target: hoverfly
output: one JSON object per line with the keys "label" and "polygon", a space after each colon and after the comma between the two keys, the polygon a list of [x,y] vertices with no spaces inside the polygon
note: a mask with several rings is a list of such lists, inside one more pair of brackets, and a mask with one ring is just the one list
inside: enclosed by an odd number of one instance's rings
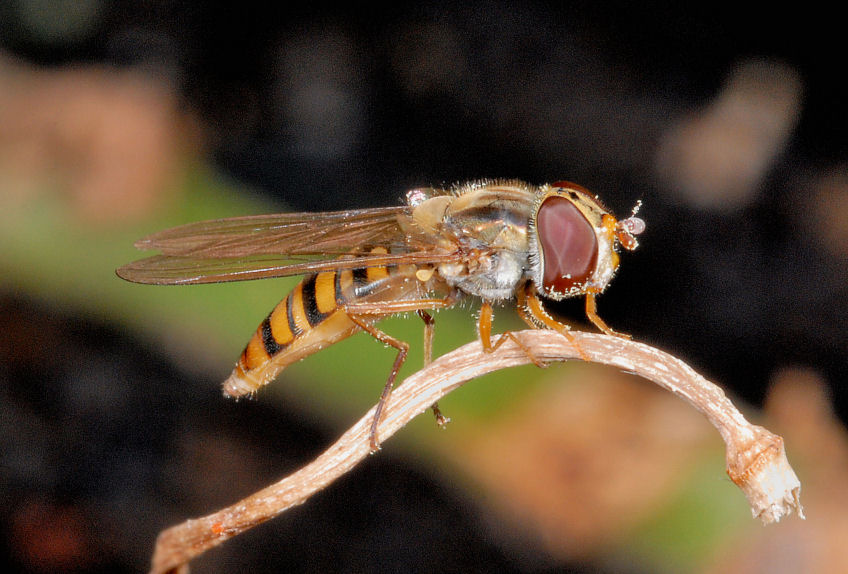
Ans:
{"label": "hoverfly", "polygon": [[[530,327],[555,329],[567,336],[568,326],[553,318],[544,308],[541,298],[556,300],[584,295],[587,318],[605,334],[624,336],[610,329],[597,314],[595,298],[611,281],[619,264],[618,247],[633,251],[646,224],[635,213],[620,222],[585,188],[565,181],[536,187],[517,180],[484,180],[445,189],[429,188],[409,190],[403,206],[319,213],[298,213],[238,217],[194,223],[155,233],[135,243],[139,249],[160,249],[162,253],[118,268],[117,274],[128,281],[150,284],[200,284],[305,274],[305,278],[271,311],[252,336],[223,388],[225,395],[236,397],[252,394],[277,376],[283,368],[361,330],[398,351],[378,404],[371,429],[371,450],[378,449],[377,425],[410,346],[376,328],[376,322],[393,314],[416,312],[425,322],[425,363],[431,358],[433,321],[428,311],[450,307],[465,295],[482,300],[477,329],[484,349],[492,352],[509,333],[492,343],[492,304],[516,298],[518,314]],[[441,423],[445,421],[434,404],[433,409]]]}

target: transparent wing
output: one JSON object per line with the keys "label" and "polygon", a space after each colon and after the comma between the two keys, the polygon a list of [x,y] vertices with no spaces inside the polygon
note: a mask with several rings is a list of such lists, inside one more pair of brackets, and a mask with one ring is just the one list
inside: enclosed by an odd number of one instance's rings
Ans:
{"label": "transparent wing", "polygon": [[[193,223],[158,232],[136,242],[136,247],[143,249],[160,249],[162,254],[134,262],[117,269],[118,275],[128,281],[151,284],[193,284],[235,281],[295,275],[335,269],[392,265],[437,263],[455,260],[456,255],[437,248],[422,235],[408,236],[399,222],[409,217],[410,207],[402,206],[336,212],[280,214],[238,217]],[[370,253],[367,247],[384,246],[389,254]]]}
{"label": "transparent wing", "polygon": [[238,258],[200,258],[188,256],[177,256],[159,255],[133,262],[118,269],[117,274],[123,279],[138,283],[168,285],[199,284],[238,281],[296,275],[341,269],[355,269],[369,267],[411,264],[423,265],[457,261],[459,253],[434,250],[417,252],[386,254],[363,254],[331,259],[314,259],[262,254]]}
{"label": "transparent wing", "polygon": [[291,213],[238,217],[192,223],[155,233],[136,242],[135,246],[142,250],[157,249],[167,256],[190,256],[198,258],[229,258],[265,254],[280,255],[329,254],[343,254],[356,247],[370,244],[389,246],[402,245],[406,240],[398,218],[408,217],[410,208],[405,206],[392,207],[317,213]]}

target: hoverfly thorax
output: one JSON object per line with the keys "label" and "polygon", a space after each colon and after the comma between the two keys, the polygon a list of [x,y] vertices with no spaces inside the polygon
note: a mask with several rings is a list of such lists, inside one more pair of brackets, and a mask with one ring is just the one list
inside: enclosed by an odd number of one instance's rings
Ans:
{"label": "hoverfly thorax", "polygon": [[638,244],[636,237],[644,228],[644,222],[634,216],[638,207],[630,218],[619,222],[596,197],[583,187],[569,182],[557,182],[539,188],[530,223],[531,274],[539,293],[556,300],[587,293],[599,293],[605,288],[615,274],[619,261],[617,250],[618,244],[629,250],[635,249]]}

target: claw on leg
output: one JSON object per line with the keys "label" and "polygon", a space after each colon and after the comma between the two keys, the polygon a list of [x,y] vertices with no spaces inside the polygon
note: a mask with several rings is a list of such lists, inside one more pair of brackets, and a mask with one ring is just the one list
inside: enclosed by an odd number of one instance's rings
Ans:
{"label": "claw on leg", "polygon": [[564,336],[575,349],[582,360],[586,361],[590,361],[588,354],[584,351],[575,338],[570,332],[570,327],[566,324],[560,322],[553,318],[544,308],[541,301],[533,288],[532,284],[528,283],[525,287],[518,292],[518,308],[521,318],[529,325],[536,328],[540,326],[555,330]]}
{"label": "claw on leg", "polygon": [[377,452],[380,448],[377,430],[385,406],[391,394],[395,380],[406,358],[409,348],[409,344],[393,337],[383,332],[376,328],[367,321],[354,315],[350,315],[350,319],[362,329],[381,342],[397,349],[398,353],[389,376],[384,387],[375,411],[370,430],[370,448],[372,453]]}
{"label": "claw on leg", "polygon": [[512,340],[528,357],[537,366],[541,368],[546,368],[549,364],[541,359],[529,348],[520,341],[511,331],[503,332],[493,344],[491,334],[493,319],[493,309],[490,302],[484,302],[481,308],[478,323],[478,329],[479,335],[484,352],[491,353],[498,349],[502,344],[508,340]]}
{"label": "claw on leg", "polygon": [[628,340],[632,338],[629,334],[619,332],[612,329],[603,321],[597,313],[597,308],[595,296],[595,293],[588,293],[586,296],[586,314],[589,319],[599,330],[608,335],[623,338]]}

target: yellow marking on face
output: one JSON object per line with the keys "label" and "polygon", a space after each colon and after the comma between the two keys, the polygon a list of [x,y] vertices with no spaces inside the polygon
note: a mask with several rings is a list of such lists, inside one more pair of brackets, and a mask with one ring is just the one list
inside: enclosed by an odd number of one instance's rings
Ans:
{"label": "yellow marking on face", "polygon": [[605,213],[602,217],[602,223],[604,230],[605,234],[610,242],[612,242],[615,236],[617,221],[614,216]]}

